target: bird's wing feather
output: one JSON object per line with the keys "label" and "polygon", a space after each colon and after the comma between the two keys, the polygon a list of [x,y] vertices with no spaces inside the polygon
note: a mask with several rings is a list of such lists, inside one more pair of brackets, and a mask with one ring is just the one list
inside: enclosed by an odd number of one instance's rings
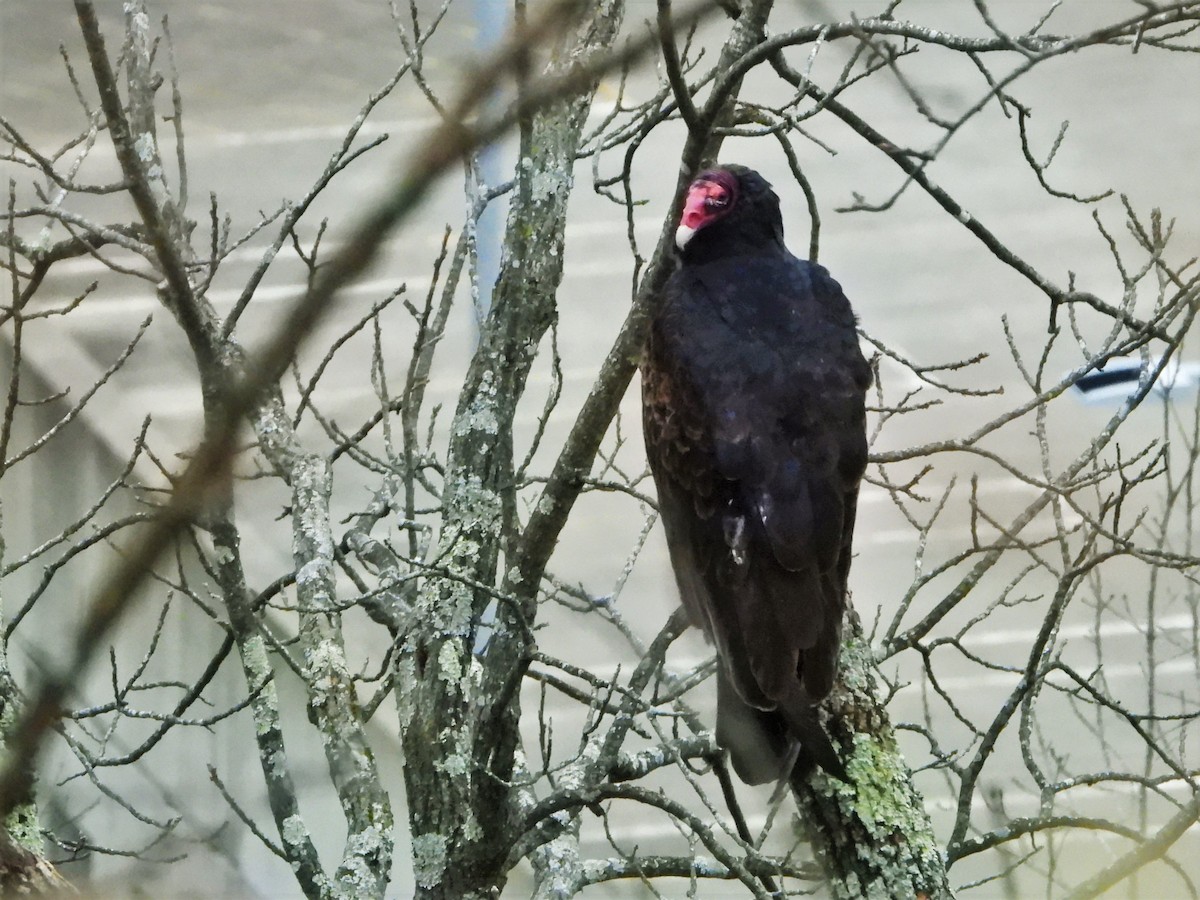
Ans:
{"label": "bird's wing feather", "polygon": [[655,323],[644,369],[646,439],[672,553],[685,604],[718,645],[734,688],[747,703],[767,710],[783,703],[802,680],[802,698],[819,699],[829,690],[835,671],[857,481],[865,463],[862,399],[869,373],[857,345],[852,314],[838,285],[821,269],[788,256],[761,260],[731,262],[721,266],[692,266],[672,278],[664,311]]}

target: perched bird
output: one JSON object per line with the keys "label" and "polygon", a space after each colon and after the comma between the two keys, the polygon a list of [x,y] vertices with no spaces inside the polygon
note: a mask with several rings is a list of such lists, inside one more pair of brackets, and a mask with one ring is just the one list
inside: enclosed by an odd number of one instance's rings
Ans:
{"label": "perched bird", "polygon": [[742,780],[756,785],[792,774],[783,769],[794,757],[793,773],[804,774],[815,764],[842,778],[845,772],[813,709],[831,690],[836,673],[859,482],[867,460],[864,404],[872,372],[858,344],[854,314],[840,286],[821,265],[796,258],[786,249],[778,197],[757,171],[727,164],[700,174],[690,185],[676,238],[680,261],[653,322],[642,364],[644,433],[677,585],[690,618],[716,646],[719,659],[717,736]]}

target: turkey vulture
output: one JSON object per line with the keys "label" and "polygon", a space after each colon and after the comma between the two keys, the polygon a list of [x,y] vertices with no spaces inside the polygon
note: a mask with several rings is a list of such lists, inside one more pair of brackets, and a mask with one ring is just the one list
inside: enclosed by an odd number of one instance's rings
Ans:
{"label": "turkey vulture", "polygon": [[796,258],[785,248],[779,198],[755,170],[728,164],[702,173],[690,185],[676,238],[680,261],[653,322],[642,366],[644,433],[676,581],[689,617],[716,646],[719,658],[717,740],[729,750],[738,776],[752,785],[778,779],[795,752],[795,774],[806,774],[814,763],[844,779],[844,771],[813,707],[829,693],[836,673],[858,487],[867,459],[864,403],[872,372],[858,345],[854,314],[838,283],[820,265]]}

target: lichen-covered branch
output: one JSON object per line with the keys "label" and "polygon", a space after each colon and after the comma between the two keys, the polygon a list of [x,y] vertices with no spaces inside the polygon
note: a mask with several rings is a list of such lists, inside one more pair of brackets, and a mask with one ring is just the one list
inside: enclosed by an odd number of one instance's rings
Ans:
{"label": "lichen-covered branch", "polygon": [[[533,609],[529,602],[496,604],[491,636],[478,658],[474,652],[480,620],[493,601],[491,592],[472,591],[469,583],[496,583],[498,560],[514,529],[512,422],[541,338],[556,316],[556,293],[562,275],[563,239],[574,162],[596,81],[589,88],[534,114],[522,123],[521,158],[507,224],[501,269],[452,423],[443,499],[441,563],[456,578],[428,577],[417,600],[416,624],[401,646],[398,694],[415,864],[421,897],[457,897],[481,894],[504,882],[514,804],[503,784],[512,780],[519,713],[515,691],[526,662]],[[567,72],[589,55],[606,51],[614,41],[623,15],[623,3],[599,3],[554,51],[549,77]]]}
{"label": "lichen-covered branch", "polygon": [[829,698],[822,704],[829,730],[840,744],[849,782],[842,782],[817,771],[805,781],[792,781],[801,821],[835,898],[911,897],[941,900],[952,897],[941,849],[920,794],[913,783],[911,771],[902,754],[878,689],[874,658],[855,613],[851,609],[845,623],[839,680]]}
{"label": "lichen-covered branch", "polygon": [[390,799],[382,786],[371,749],[364,733],[360,707],[348,665],[336,599],[334,544],[328,506],[332,488],[332,474],[327,460],[313,455],[300,458],[291,473],[295,514],[293,520],[293,552],[297,567],[296,582],[309,709],[322,736],[330,775],[347,821],[347,840],[334,880],[334,893],[346,897],[382,897],[390,879],[393,842],[393,818]]}

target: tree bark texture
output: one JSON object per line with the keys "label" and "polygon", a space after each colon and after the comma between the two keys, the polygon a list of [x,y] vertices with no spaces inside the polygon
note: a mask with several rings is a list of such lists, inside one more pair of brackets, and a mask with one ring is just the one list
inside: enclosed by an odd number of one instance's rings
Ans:
{"label": "tree bark texture", "polygon": [[887,712],[878,693],[874,659],[856,613],[850,608],[845,619],[839,678],[832,693],[821,705],[823,716],[851,781],[846,784],[819,771],[793,784],[793,792],[815,856],[825,872],[834,898],[915,898],[942,900],[952,897],[941,849],[909,769],[900,752]]}
{"label": "tree bark texture", "polygon": [[[34,793],[35,774],[31,768],[27,775],[25,795],[0,822],[0,895],[57,893],[72,891],[69,884],[44,857],[38,806]],[[0,751],[7,742],[7,735],[19,719],[20,691],[9,669],[7,640],[0,633]],[[4,558],[6,546],[4,539],[0,534],[0,561]]]}
{"label": "tree bark texture", "polygon": [[[437,556],[443,576],[430,575],[419,594],[413,628],[401,643],[397,693],[418,898],[490,897],[503,886],[516,809],[512,786],[520,710],[516,695],[532,639],[533,603],[499,599],[486,648],[475,647],[480,620],[494,600],[499,561],[514,528],[512,421],[538,346],[556,316],[555,298],[562,273],[563,236],[575,157],[596,86],[594,82],[586,91],[551,105],[522,124],[521,157],[506,229],[501,270],[453,421],[443,494],[443,516]],[[557,51],[550,67],[564,72],[588,55],[611,48],[623,16],[622,1],[597,4]]]}

